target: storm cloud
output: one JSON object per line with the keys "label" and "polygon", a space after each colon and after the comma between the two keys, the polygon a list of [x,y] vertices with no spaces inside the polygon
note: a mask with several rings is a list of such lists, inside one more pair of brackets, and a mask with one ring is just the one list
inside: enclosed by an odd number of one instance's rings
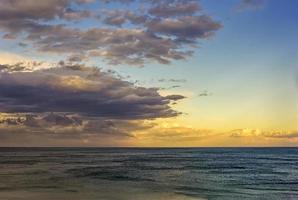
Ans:
{"label": "storm cloud", "polygon": [[75,113],[86,116],[101,117],[106,117],[114,119],[150,119],[168,117],[173,117],[179,115],[179,112],[172,110],[169,105],[171,101],[183,99],[184,97],[180,95],[173,95],[164,97],[159,94],[157,88],[152,88],[136,87],[131,83],[112,76],[110,73],[99,71],[99,69],[82,66],[61,66],[63,67],[27,72],[16,72],[14,73],[2,72],[0,78],[0,102],[1,106],[0,111],[7,113],[31,113],[54,112]]}

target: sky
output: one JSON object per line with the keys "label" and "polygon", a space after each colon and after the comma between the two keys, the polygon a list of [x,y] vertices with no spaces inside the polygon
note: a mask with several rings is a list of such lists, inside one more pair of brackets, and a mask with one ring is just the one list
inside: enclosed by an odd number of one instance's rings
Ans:
{"label": "sky", "polygon": [[263,146],[298,146],[298,25],[297,1],[287,0],[159,0],[46,0],[42,1],[28,0],[0,0],[0,146],[74,146],[107,147],[115,146],[140,147],[227,147]]}

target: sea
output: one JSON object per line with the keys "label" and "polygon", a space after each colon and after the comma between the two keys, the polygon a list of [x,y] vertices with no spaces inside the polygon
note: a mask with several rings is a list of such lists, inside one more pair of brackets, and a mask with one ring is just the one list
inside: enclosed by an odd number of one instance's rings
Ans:
{"label": "sea", "polygon": [[0,148],[0,200],[206,200],[229,200],[238,199],[243,200],[247,199],[276,200],[298,199],[298,148]]}

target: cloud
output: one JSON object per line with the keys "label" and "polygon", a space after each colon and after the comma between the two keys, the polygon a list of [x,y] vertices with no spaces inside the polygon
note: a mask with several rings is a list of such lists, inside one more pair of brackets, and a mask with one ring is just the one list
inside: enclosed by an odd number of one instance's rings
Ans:
{"label": "cloud", "polygon": [[176,3],[167,4],[169,3],[160,4],[149,9],[149,13],[152,15],[158,16],[161,17],[167,17],[185,15],[190,15],[195,13],[200,10],[201,10],[200,6],[195,2],[174,2]]}
{"label": "cloud", "polygon": [[118,120],[102,118],[87,118],[82,116],[70,114],[56,113],[23,114],[11,114],[13,113],[5,114],[1,113],[0,116],[0,145],[19,146],[91,146],[124,145],[126,140],[128,141],[134,138],[134,133],[138,131],[143,131],[152,128],[154,125],[153,121],[149,123],[143,120]]}
{"label": "cloud", "polygon": [[289,131],[273,130],[269,130],[251,129],[236,129],[232,131],[231,130],[230,136],[233,137],[264,137],[268,138],[285,139],[298,138],[298,134],[297,131]]}
{"label": "cloud", "polygon": [[[23,129],[34,133],[45,134],[56,134],[56,136],[63,135],[65,136],[69,130],[73,131],[69,137],[82,137],[90,135],[95,135],[102,136],[100,135],[121,136],[130,136],[131,132],[138,130],[142,130],[153,127],[146,125],[141,121],[127,120],[116,120],[101,118],[88,118],[74,114],[54,113],[25,114],[6,114],[0,118],[0,130],[5,128],[9,132],[16,129]],[[4,134],[5,130],[2,132],[0,131],[0,133]]]}
{"label": "cloud", "polygon": [[85,18],[89,18],[93,15],[92,12],[84,10],[82,11],[77,11],[70,8],[67,8],[64,12],[62,16],[64,19],[77,21]]}
{"label": "cloud", "polygon": [[185,79],[159,79],[158,82],[165,82],[180,83],[184,83],[188,81]]}
{"label": "cloud", "polygon": [[62,127],[73,125],[80,125],[82,124],[82,120],[78,117],[69,115],[52,113],[47,113],[49,114],[36,115],[32,114],[28,114],[20,115],[21,114],[13,115],[9,115],[5,118],[0,119],[0,123],[2,124],[9,125],[24,125],[30,127],[36,127],[40,128],[48,126],[48,127],[53,126],[64,126]]}
{"label": "cloud", "polygon": [[185,16],[174,19],[167,19],[169,18],[159,20],[159,19],[153,21],[149,23],[149,29],[152,31],[163,34],[168,35],[176,36],[179,41],[184,41],[195,42],[194,38],[195,39],[197,39],[202,38],[200,39],[208,38],[214,34],[217,30],[221,28],[221,26],[219,23],[215,22],[211,19],[211,17],[204,15],[200,15],[202,16]]}
{"label": "cloud", "polygon": [[133,24],[145,24],[149,19],[148,15],[145,14],[145,15],[133,13],[134,12],[127,12],[126,15],[127,19]]}
{"label": "cloud", "polygon": [[22,71],[29,70],[31,69],[27,66],[22,65],[21,63],[18,63],[14,65],[8,65],[10,66],[6,65],[1,65],[0,63],[0,70],[1,72],[6,71],[12,71],[10,72],[15,71]]}
{"label": "cloud", "polygon": [[171,89],[180,88],[182,86],[178,85],[173,85],[167,88],[162,88],[165,89]]}
{"label": "cloud", "polygon": [[21,47],[27,47],[28,45],[26,43],[20,42],[17,44]]}
{"label": "cloud", "polygon": [[[200,140],[205,139],[216,134],[212,130],[198,129],[180,126],[181,127],[155,127],[154,129],[153,127],[154,133],[146,133],[148,138],[153,139],[171,141],[175,142],[180,141],[191,141],[196,140],[196,141]],[[140,134],[144,137],[144,133]],[[152,132],[153,132],[152,130],[148,130]]]}
{"label": "cloud", "polygon": [[235,8],[237,10],[235,11],[243,12],[241,11],[252,10],[257,10],[263,7],[265,3],[265,0],[241,0],[240,3],[237,4]]}
{"label": "cloud", "polygon": [[6,19],[6,20],[13,19],[15,20],[20,19],[32,19],[30,20],[37,19],[37,20],[41,19],[45,20],[46,19],[52,19],[57,16],[61,16],[64,12],[64,8],[68,5],[69,1],[67,0],[51,0],[39,1],[39,2],[31,0],[18,1],[8,0],[2,0],[0,6],[0,16],[1,20]]}
{"label": "cloud", "polygon": [[0,136],[1,140],[0,144],[10,144],[25,145],[24,141],[29,145],[58,145],[60,140],[64,140],[66,145],[91,145],[85,141],[95,141],[91,144],[100,144],[105,145],[104,141],[110,140],[111,144],[116,141],[127,140],[127,138],[133,137],[134,132],[149,129],[155,126],[154,120],[165,118],[172,118],[180,115],[180,112],[174,110],[170,107],[171,103],[184,99],[185,97],[181,95],[175,95],[161,96],[157,88],[150,88],[140,87],[124,80],[114,72],[105,72],[97,68],[88,67],[84,65],[72,65],[66,62],[61,62],[58,66],[37,70],[23,63],[12,65],[0,64]]}
{"label": "cloud", "polygon": [[199,97],[203,97],[212,96],[212,93],[211,93],[207,91],[204,91],[199,94],[198,95]]}
{"label": "cloud", "polygon": [[104,14],[103,23],[107,24],[108,25],[116,26],[120,27],[124,24],[128,22],[129,22],[136,25],[139,24],[139,25],[143,24],[149,20],[149,16],[147,15],[140,14],[131,12],[132,11],[124,10],[109,10],[103,12]]}
{"label": "cloud", "polygon": [[208,129],[200,129],[183,125],[181,125],[174,123],[164,121],[158,123],[158,124],[146,129],[137,131],[138,132],[133,133],[133,140],[138,142],[137,144],[145,146],[179,146],[183,147],[188,146],[194,146],[198,144],[202,145],[207,140],[212,138],[216,140],[216,137],[223,134],[214,130]]}
{"label": "cloud", "polygon": [[0,73],[7,72],[21,72],[32,71],[37,68],[44,64],[41,62],[31,61],[27,61],[29,62],[18,62],[14,64],[0,64]]}
{"label": "cloud", "polygon": [[76,3],[80,4],[93,3],[97,0],[76,0]]}
{"label": "cloud", "polygon": [[86,116],[101,117],[106,117],[112,119],[149,119],[169,117],[173,117],[181,114],[171,109],[169,105],[171,101],[175,101],[185,98],[180,95],[173,95],[164,97],[159,94],[157,88],[152,88],[136,87],[131,83],[112,76],[111,74],[103,72],[98,69],[81,66],[62,66],[64,67],[28,72],[20,72],[10,73],[2,72],[0,78],[0,102],[1,106],[0,111],[8,113],[31,113],[54,112],[75,113]]}
{"label": "cloud", "polygon": [[85,60],[86,58],[87,57],[81,54],[72,54],[74,55],[70,55],[67,60],[68,62],[73,63],[81,62]]}
{"label": "cloud", "polygon": [[[89,1],[53,0],[47,0],[40,2],[29,0],[21,1],[5,0],[0,3],[0,29],[5,33],[3,38],[8,39],[15,39],[19,38],[38,51],[46,53],[50,52],[69,55],[76,55],[81,54],[89,58],[98,57],[113,65],[121,64],[136,65],[141,66],[153,61],[163,64],[168,64],[175,60],[182,60],[192,56],[195,45],[199,40],[203,40],[209,38],[223,26],[220,23],[213,20],[210,16],[200,14],[200,5],[196,2],[173,1],[175,2],[168,5],[163,1],[147,1],[146,6],[141,10],[113,10],[107,9],[101,13],[101,22],[95,27],[75,28],[66,20],[79,22],[83,19],[88,18],[96,18],[98,22],[98,16],[91,10],[79,9],[82,3],[90,3]],[[120,1],[121,4],[127,1]]]}
{"label": "cloud", "polygon": [[268,135],[267,136],[267,137],[276,138],[287,138],[289,139],[294,138],[298,138],[298,132],[296,131],[292,131],[294,132],[274,132]]}
{"label": "cloud", "polygon": [[126,22],[127,18],[126,17],[126,13],[127,15],[126,11],[120,10],[114,10],[112,11],[106,11],[105,13],[105,17],[103,21],[104,23],[109,25],[120,26]]}
{"label": "cloud", "polygon": [[[72,19],[72,17],[66,16],[71,13],[74,14],[79,14],[82,12],[81,17],[88,17],[90,16],[85,16],[88,11],[75,11],[70,8],[71,4],[74,1],[68,0],[45,0],[41,1],[27,0],[20,1],[10,0],[2,0],[0,4],[0,19],[3,20],[14,20],[12,21],[19,20],[49,20],[53,19],[57,17],[59,18]],[[83,1],[76,1],[81,3]],[[78,17],[73,17],[76,19]]]}
{"label": "cloud", "polygon": [[167,99],[174,100],[175,101],[180,100],[185,98],[185,96],[179,95],[170,95],[166,96]]}

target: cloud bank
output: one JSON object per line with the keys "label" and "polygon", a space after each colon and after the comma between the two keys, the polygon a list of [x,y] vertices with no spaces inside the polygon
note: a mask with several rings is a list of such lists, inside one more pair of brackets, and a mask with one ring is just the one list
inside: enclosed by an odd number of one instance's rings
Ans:
{"label": "cloud bank", "polygon": [[136,86],[134,84],[124,80],[110,72],[105,72],[98,68],[83,66],[85,65],[69,65],[62,62],[56,67],[45,69],[35,70],[25,64],[5,65],[0,65],[0,134],[4,142],[6,138],[30,136],[38,137],[61,138],[80,139],[92,137],[130,137],[132,132],[138,130],[153,127],[149,123],[145,124],[145,121],[151,121],[162,118],[172,118],[182,114],[170,107],[171,103],[184,99],[185,97],[181,95],[175,95],[161,96],[156,88],[148,88]]}

